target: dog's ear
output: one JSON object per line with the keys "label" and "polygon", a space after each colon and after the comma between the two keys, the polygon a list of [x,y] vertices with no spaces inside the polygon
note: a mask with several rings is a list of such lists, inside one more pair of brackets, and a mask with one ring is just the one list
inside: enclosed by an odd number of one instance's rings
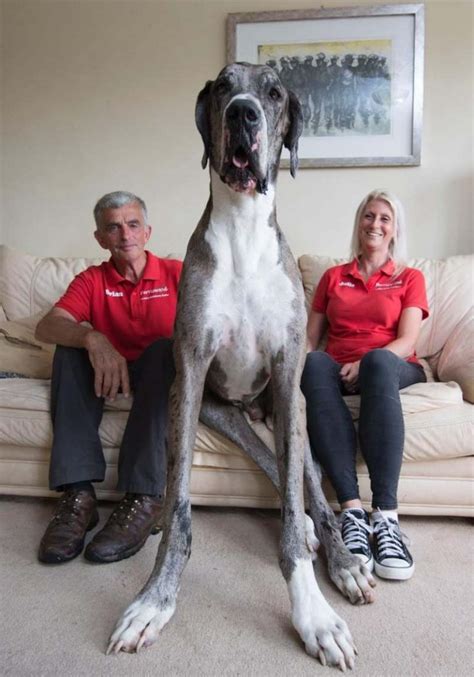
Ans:
{"label": "dog's ear", "polygon": [[209,94],[213,83],[213,81],[207,81],[205,86],[198,95],[195,108],[195,119],[197,127],[201,135],[204,145],[204,151],[201,163],[203,169],[206,167],[207,161],[210,154],[210,146],[211,142],[210,133],[208,107]]}
{"label": "dog's ear", "polygon": [[303,117],[301,105],[297,97],[292,91],[288,91],[289,97],[289,111],[290,125],[284,140],[284,145],[290,152],[290,173],[294,178],[298,167],[298,141],[303,129]]}

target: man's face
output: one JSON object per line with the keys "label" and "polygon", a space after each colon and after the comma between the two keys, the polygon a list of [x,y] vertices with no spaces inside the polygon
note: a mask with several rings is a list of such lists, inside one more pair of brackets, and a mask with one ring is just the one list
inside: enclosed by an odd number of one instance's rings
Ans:
{"label": "man's face", "polygon": [[99,226],[95,233],[96,239],[102,248],[109,250],[115,263],[132,263],[140,259],[143,255],[145,246],[151,234],[151,227],[146,224],[144,213],[140,205],[136,203],[131,203],[116,209],[107,209],[102,212]]}

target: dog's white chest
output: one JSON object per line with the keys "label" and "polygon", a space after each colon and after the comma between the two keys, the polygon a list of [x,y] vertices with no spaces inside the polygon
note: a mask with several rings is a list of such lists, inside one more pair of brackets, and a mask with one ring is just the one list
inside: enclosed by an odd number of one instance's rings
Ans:
{"label": "dog's white chest", "polygon": [[209,284],[209,296],[204,320],[207,326],[212,327],[217,340],[217,358],[220,368],[225,374],[225,386],[229,399],[238,400],[256,395],[262,386],[262,376],[269,375],[271,359],[285,343],[293,313],[294,289],[281,264],[276,230],[268,225],[268,215],[265,211],[266,204],[264,198],[260,213],[252,210],[251,214],[234,215],[226,220],[213,211],[206,238],[218,263]]}

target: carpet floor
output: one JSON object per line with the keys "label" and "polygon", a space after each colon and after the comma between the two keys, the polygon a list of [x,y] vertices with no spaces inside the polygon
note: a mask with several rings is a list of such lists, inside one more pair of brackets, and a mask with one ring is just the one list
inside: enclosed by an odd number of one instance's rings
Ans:
{"label": "carpet floor", "polygon": [[[193,554],[183,575],[176,613],[154,646],[134,655],[104,656],[108,637],[121,611],[130,603],[151,572],[160,536],[151,536],[143,550],[130,559],[107,565],[91,565],[81,556],[66,565],[41,565],[36,558],[37,547],[53,507],[53,501],[4,498],[0,501],[0,565],[1,623],[0,674],[16,677],[69,675],[73,677],[224,676],[312,677],[338,674],[334,668],[325,668],[306,654],[290,622],[288,594],[277,563],[279,520],[277,511],[193,508]],[[323,555],[316,562],[317,577],[323,593],[339,615],[347,621],[360,654],[352,674],[367,677],[463,677],[474,674],[472,634],[474,616],[472,523],[467,519],[403,517],[401,529],[409,535],[416,566],[414,577],[408,582],[378,581],[375,604],[353,608],[329,581]],[[106,502],[100,508],[102,525],[111,507]]]}

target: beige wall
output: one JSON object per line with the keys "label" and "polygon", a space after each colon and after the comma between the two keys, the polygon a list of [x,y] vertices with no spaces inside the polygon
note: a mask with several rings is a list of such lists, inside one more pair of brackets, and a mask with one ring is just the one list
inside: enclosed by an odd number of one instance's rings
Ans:
{"label": "beige wall", "polygon": [[[225,64],[225,19],[227,12],[314,7],[314,2],[291,0],[193,0],[1,0],[3,11],[3,104],[2,119],[3,172],[0,238],[4,243],[38,255],[95,255],[99,252],[92,236],[91,208],[100,194],[120,188],[135,191],[146,199],[155,229],[150,246],[157,252],[182,252],[206,202],[208,175],[200,169],[201,142],[194,124],[194,104],[199,88]],[[414,168],[314,169],[300,171],[295,182],[285,170],[280,174],[278,202],[279,219],[296,254],[311,252],[338,255],[346,254],[355,206],[370,189],[381,186],[397,193],[405,204],[410,224],[410,253],[415,256],[439,257],[472,251],[472,1],[426,1],[425,95],[422,164]],[[325,2],[325,7],[351,5],[347,2]]]}

